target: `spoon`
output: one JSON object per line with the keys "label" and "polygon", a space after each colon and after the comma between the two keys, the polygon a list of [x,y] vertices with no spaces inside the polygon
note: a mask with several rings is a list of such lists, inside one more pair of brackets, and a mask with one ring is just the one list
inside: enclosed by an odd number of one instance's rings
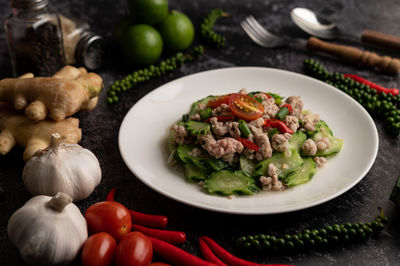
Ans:
{"label": "spoon", "polygon": [[[308,9],[304,8],[294,8],[291,12],[291,17],[293,21],[299,28],[313,36],[315,36],[324,39],[332,39],[336,38],[340,36],[350,36],[340,31],[336,24],[319,17],[312,11]],[[400,37],[382,33],[367,29],[362,32],[361,36],[361,40],[365,43],[384,48],[400,52]]]}

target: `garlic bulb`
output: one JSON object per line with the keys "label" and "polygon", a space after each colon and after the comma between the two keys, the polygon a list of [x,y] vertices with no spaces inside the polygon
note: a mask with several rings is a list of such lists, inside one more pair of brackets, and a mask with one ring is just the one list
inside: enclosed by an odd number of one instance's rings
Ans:
{"label": "garlic bulb", "polygon": [[71,196],[74,201],[85,199],[91,194],[96,186],[100,183],[101,177],[101,169],[98,161],[95,155],[90,151],[77,144],[71,144],[64,142],[64,138],[60,134],[56,133],[52,135],[51,143],[48,148],[38,151],[26,164],[23,171],[23,181],[26,189],[33,195],[54,195],[58,192],[63,192]]}
{"label": "garlic bulb", "polygon": [[28,201],[10,217],[8,224],[7,232],[10,240],[18,249],[24,261],[30,264],[41,265],[62,265],[70,263],[76,257],[88,236],[86,220],[85,219],[76,205],[72,203],[72,198],[64,193],[61,192],[52,197],[43,195],[37,196]]}

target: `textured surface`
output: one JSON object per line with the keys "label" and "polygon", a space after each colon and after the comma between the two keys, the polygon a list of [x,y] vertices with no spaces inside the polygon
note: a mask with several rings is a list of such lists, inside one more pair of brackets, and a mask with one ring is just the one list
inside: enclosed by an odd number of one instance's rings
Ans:
{"label": "textured surface", "polygon": [[[101,94],[98,106],[91,113],[82,113],[75,115],[80,119],[83,132],[81,145],[93,151],[99,159],[103,173],[103,179],[100,185],[88,199],[77,203],[83,212],[92,203],[105,199],[106,194],[113,186],[118,188],[118,199],[128,207],[143,212],[168,215],[170,229],[186,231],[189,240],[182,247],[194,254],[199,254],[197,240],[200,235],[210,235],[229,250],[233,250],[232,238],[240,234],[266,232],[281,234],[294,232],[307,228],[319,227],[329,224],[372,220],[377,214],[377,207],[381,206],[391,220],[382,234],[363,243],[351,244],[332,249],[293,254],[260,254],[256,256],[241,254],[246,258],[261,263],[284,263],[300,265],[396,265],[400,260],[399,246],[400,242],[400,215],[388,198],[400,170],[398,159],[400,155],[399,137],[393,139],[384,131],[382,123],[376,119],[380,144],[378,156],[371,170],[361,182],[343,195],[322,205],[305,210],[285,214],[262,216],[243,216],[214,213],[187,206],[164,197],[148,188],[137,179],[123,163],[118,150],[118,129],[123,118],[132,105],[148,92],[162,84],[179,77],[205,70],[234,66],[259,66],[272,67],[303,73],[302,63],[305,58],[313,57],[321,61],[331,71],[355,73],[388,87],[396,87],[394,77],[340,62],[332,58],[308,52],[304,46],[294,45],[287,48],[265,50],[253,44],[239,27],[240,20],[251,13],[271,30],[299,37],[308,37],[295,28],[289,17],[290,10],[297,6],[308,7],[319,12],[329,19],[336,22],[342,30],[357,37],[365,27],[400,36],[400,6],[397,0],[344,1],[300,0],[293,1],[265,0],[250,1],[242,0],[200,0],[196,1],[170,0],[170,6],[187,14],[196,26],[212,7],[220,7],[230,14],[229,18],[220,21],[215,29],[227,37],[227,46],[218,50],[209,50],[200,60],[186,65],[171,74],[139,86],[124,94],[117,105],[110,106],[106,104],[106,91],[111,83],[133,70],[119,58],[112,40],[113,25],[124,12],[125,2],[121,0],[75,0],[67,1],[53,0],[51,4],[55,9],[87,21],[92,25],[93,30],[104,35],[108,41],[107,66],[98,72],[104,78],[105,89]],[[22,263],[17,251],[8,240],[6,232],[7,222],[12,213],[31,197],[25,190],[21,179],[23,166],[22,148],[14,148],[9,154],[0,158],[0,261],[5,265],[17,265]],[[4,31],[0,30],[0,78],[9,77],[11,72]],[[0,21],[4,20],[12,11],[5,0],[0,2]],[[335,41],[365,48],[353,40],[343,38]]]}

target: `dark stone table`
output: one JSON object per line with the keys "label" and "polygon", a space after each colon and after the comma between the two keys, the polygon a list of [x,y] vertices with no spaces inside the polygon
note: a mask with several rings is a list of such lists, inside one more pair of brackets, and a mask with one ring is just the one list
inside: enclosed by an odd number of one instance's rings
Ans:
{"label": "dark stone table", "polygon": [[[186,13],[192,20],[197,30],[201,20],[211,8],[219,7],[231,14],[229,18],[219,21],[216,30],[226,36],[227,42],[223,49],[209,49],[202,58],[158,79],[140,85],[123,95],[119,104],[109,106],[106,102],[106,92],[111,83],[132,71],[120,58],[112,41],[112,30],[117,19],[124,13],[125,1],[85,0],[58,1],[52,0],[51,4],[55,10],[89,21],[94,31],[104,34],[107,40],[106,66],[98,72],[103,78],[105,87],[101,94],[98,106],[91,113],[80,113],[74,116],[79,117],[83,135],[81,145],[93,151],[100,161],[103,177],[101,183],[89,198],[77,203],[83,212],[94,202],[104,200],[108,191],[115,186],[119,189],[118,200],[130,208],[143,212],[168,215],[169,219],[169,229],[186,231],[188,240],[182,247],[193,254],[199,255],[197,238],[202,235],[211,236],[229,250],[233,250],[232,238],[241,234],[267,232],[280,234],[296,232],[308,228],[317,228],[329,224],[372,220],[377,214],[377,207],[382,207],[391,221],[381,234],[362,243],[348,244],[325,250],[312,250],[300,253],[251,255],[241,254],[244,258],[261,263],[285,263],[299,265],[398,265],[400,261],[400,216],[393,203],[388,199],[396,179],[400,172],[399,158],[400,154],[399,138],[393,138],[386,133],[382,122],[374,118],[379,132],[379,149],[377,159],[368,174],[354,187],[342,195],[328,202],[312,208],[284,214],[252,216],[221,214],[190,207],[165,197],[147,187],[133,175],[125,165],[118,150],[118,130],[121,122],[128,110],[142,97],[153,89],[167,82],[186,75],[206,70],[236,66],[265,66],[303,73],[302,63],[305,58],[312,57],[322,62],[331,71],[355,73],[388,87],[398,87],[394,77],[341,62],[333,58],[307,51],[305,47],[300,45],[276,49],[264,49],[252,43],[239,26],[239,21],[251,13],[270,29],[302,38],[308,37],[296,29],[289,16],[290,10],[297,6],[308,7],[317,11],[338,24],[341,30],[356,37],[363,29],[368,28],[400,36],[400,5],[397,0],[335,1],[314,0],[310,1],[300,0],[292,1],[200,0],[196,1],[170,0],[170,7]],[[21,148],[14,148],[10,153],[0,158],[0,265],[17,265],[23,263],[16,248],[8,240],[6,230],[8,218],[31,197],[25,190],[21,178],[24,165]],[[9,77],[11,73],[4,30],[0,30],[0,78]],[[0,21],[4,20],[11,12],[6,0],[0,2]],[[342,38],[334,42],[355,45],[362,49],[367,49],[353,40]]]}

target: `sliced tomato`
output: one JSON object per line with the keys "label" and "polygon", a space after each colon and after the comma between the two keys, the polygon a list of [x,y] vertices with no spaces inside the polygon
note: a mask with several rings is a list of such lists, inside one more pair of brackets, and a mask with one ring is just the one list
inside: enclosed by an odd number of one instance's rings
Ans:
{"label": "sliced tomato", "polygon": [[229,98],[231,94],[227,94],[229,95],[225,95],[217,96],[209,101],[208,102],[208,107],[213,108],[213,109],[223,104],[229,104]]}
{"label": "sliced tomato", "polygon": [[235,139],[240,142],[241,142],[243,146],[247,148],[252,150],[257,151],[259,150],[259,147],[253,142],[247,139],[238,137],[238,138]]}
{"label": "sliced tomato", "polygon": [[259,102],[256,99],[244,94],[234,93],[229,98],[229,105],[230,109],[235,116],[244,120],[249,121],[255,120],[263,115],[264,109],[263,105]]}

